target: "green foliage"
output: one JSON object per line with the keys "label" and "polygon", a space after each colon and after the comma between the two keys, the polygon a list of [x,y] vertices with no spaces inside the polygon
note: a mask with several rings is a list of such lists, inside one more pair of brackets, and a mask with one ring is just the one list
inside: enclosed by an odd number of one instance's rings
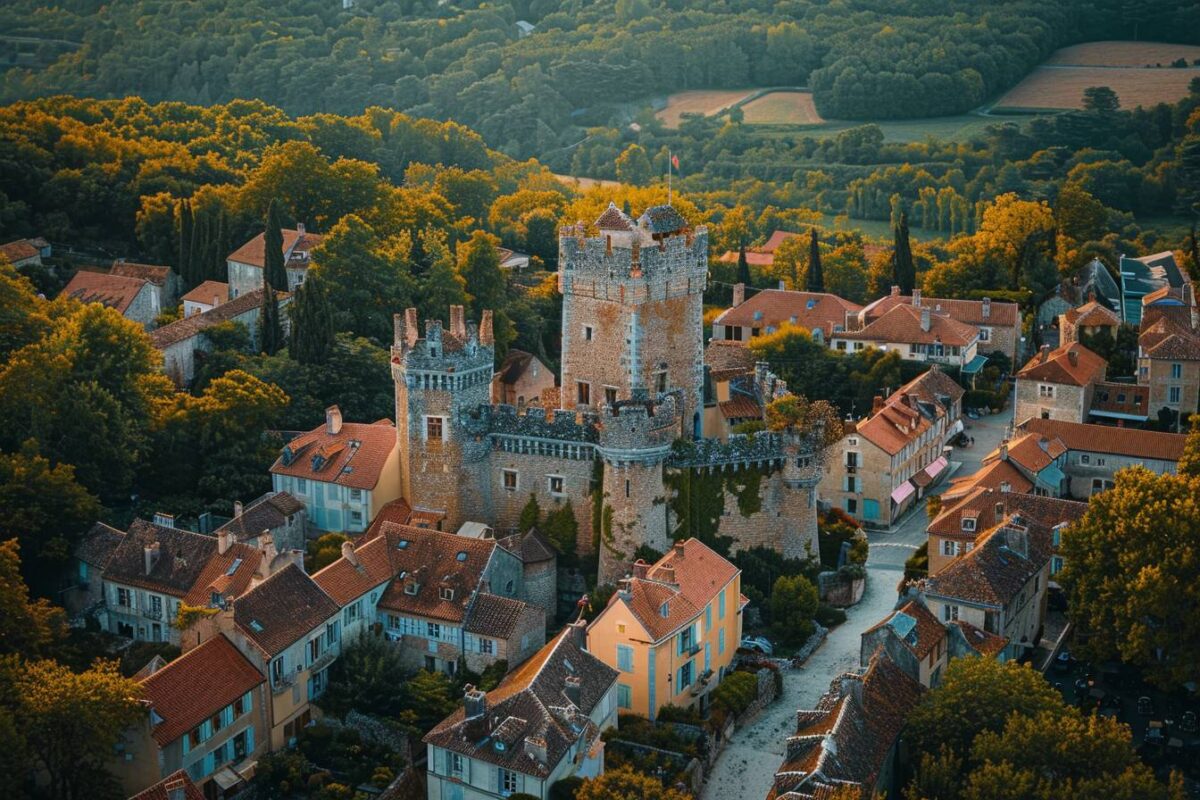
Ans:
{"label": "green foliage", "polygon": [[[404,667],[400,648],[372,632],[364,631],[350,641],[344,642],[341,654],[331,667],[329,686],[317,703],[324,712],[342,718],[351,710],[369,714],[385,719],[398,718],[406,709],[405,683],[410,672]],[[320,539],[339,535],[327,534]]]}
{"label": "green foliage", "polygon": [[836,569],[843,543],[850,543],[849,563],[862,564],[866,562],[869,547],[866,538],[858,533],[858,526],[852,522],[830,514],[819,518],[818,537],[821,565],[828,569]]}
{"label": "green foliage", "polygon": [[777,639],[786,644],[798,645],[804,642],[814,631],[812,620],[817,611],[819,603],[817,589],[813,583],[801,574],[793,576],[782,576],[776,579],[770,595],[770,607],[773,632]]}
{"label": "green foliage", "polygon": [[576,776],[572,776],[558,780],[550,786],[549,792],[547,796],[548,800],[575,800],[579,786],[583,783],[583,779]]}
{"label": "green foliage", "polygon": [[814,619],[817,623],[826,628],[832,628],[845,622],[847,617],[846,612],[840,609],[825,603],[820,603],[814,615]]}
{"label": "green foliage", "polygon": [[0,656],[17,655],[27,658],[46,656],[66,635],[66,619],[62,609],[51,605],[46,599],[31,600],[29,590],[21,573],[20,545],[15,538],[0,542]]}
{"label": "green foliage", "polygon": [[253,798],[267,798],[283,796],[316,800],[358,800],[362,795],[351,788],[368,784],[381,787],[404,767],[401,754],[392,751],[382,744],[363,738],[352,729],[318,723],[300,731],[296,748],[282,750],[262,756],[248,790]]}
{"label": "green foliage", "polygon": [[276,200],[272,197],[267,208],[264,232],[264,283],[278,291],[288,291],[289,287],[284,259],[282,230],[283,226],[279,206]]}
{"label": "green foliage", "polygon": [[284,334],[281,323],[278,301],[274,291],[264,278],[264,299],[258,319],[258,341],[261,352],[268,356],[275,355],[283,345]]}
{"label": "green foliage", "polygon": [[541,510],[535,494],[531,493],[530,498],[522,508],[517,525],[518,531],[523,533],[539,526],[541,519]]}
{"label": "green foliage", "polygon": [[771,622],[771,609],[767,601],[778,578],[802,575],[814,579],[816,574],[815,564],[809,561],[785,558],[782,554],[771,548],[761,546],[739,550],[731,559],[741,572],[741,590],[760,611],[766,623]]}
{"label": "green foliage", "polygon": [[342,533],[330,532],[308,542],[305,557],[305,572],[312,574],[327,566],[340,558],[342,544],[350,539]]}
{"label": "green foliage", "polygon": [[578,524],[570,499],[546,513],[539,530],[550,542],[563,558],[565,566],[571,564],[577,552]]}
{"label": "green foliage", "polygon": [[711,701],[714,708],[735,716],[741,715],[758,697],[758,680],[754,673],[743,671],[734,671],[727,675],[712,693]]}
{"label": "green foliage", "polygon": [[322,281],[313,273],[298,287],[288,308],[291,321],[291,328],[288,340],[288,353],[290,358],[299,364],[307,366],[324,364],[329,360],[336,343],[332,312]]}

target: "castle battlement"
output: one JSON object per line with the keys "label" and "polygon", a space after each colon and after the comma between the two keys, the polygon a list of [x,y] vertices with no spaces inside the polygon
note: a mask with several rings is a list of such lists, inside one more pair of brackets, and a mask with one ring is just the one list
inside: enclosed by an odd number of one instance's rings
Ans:
{"label": "castle battlement", "polygon": [[[478,325],[473,321],[465,322],[463,306],[451,306],[448,329],[438,318],[425,320],[423,337],[416,308],[408,308],[403,315],[394,314],[394,341],[391,350],[391,362],[412,381],[419,377],[440,373],[458,375],[461,379],[440,381],[449,383],[452,388],[461,388],[462,376],[470,374],[473,381],[478,381],[483,372],[487,371],[486,380],[490,381],[495,354],[491,310],[485,310]],[[423,388],[443,388],[436,385]]]}
{"label": "castle battlement", "polygon": [[653,400],[644,397],[621,401],[604,407],[599,420],[600,431],[599,442],[602,456],[609,461],[661,461],[669,454],[672,444],[680,435],[680,398],[673,392],[660,395]]}
{"label": "castle battlement", "polygon": [[475,435],[513,437],[578,444],[595,445],[598,441],[597,415],[593,412],[580,412],[558,409],[548,413],[538,408],[531,408],[519,413],[511,404],[481,406],[471,412],[465,423],[468,431]]}

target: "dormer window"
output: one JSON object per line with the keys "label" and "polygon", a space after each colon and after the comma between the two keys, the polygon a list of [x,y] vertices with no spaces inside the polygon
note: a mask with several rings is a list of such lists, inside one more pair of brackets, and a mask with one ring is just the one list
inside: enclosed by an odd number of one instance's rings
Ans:
{"label": "dormer window", "polygon": [[494,741],[494,748],[497,752],[501,752],[505,751],[506,747],[505,743],[498,739]]}
{"label": "dormer window", "polygon": [[763,318],[763,312],[760,310],[755,311],[753,317],[754,321],[761,321]]}
{"label": "dormer window", "polygon": [[442,600],[447,601],[453,601],[454,597],[454,589],[447,587],[440,587],[440,596]]}
{"label": "dormer window", "polygon": [[408,581],[405,585],[404,590],[407,595],[417,595],[419,588],[419,584],[415,581]]}
{"label": "dormer window", "polygon": [[661,616],[665,618],[669,617],[669,604],[665,602],[660,606],[660,612]]}
{"label": "dormer window", "polygon": [[961,522],[962,531],[972,532],[976,530],[976,520],[973,518],[963,518]]}

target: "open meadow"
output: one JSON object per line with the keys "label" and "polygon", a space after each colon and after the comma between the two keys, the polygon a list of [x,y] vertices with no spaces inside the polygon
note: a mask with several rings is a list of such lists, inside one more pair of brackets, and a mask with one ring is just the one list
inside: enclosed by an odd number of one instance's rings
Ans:
{"label": "open meadow", "polygon": [[694,113],[708,116],[716,114],[734,105],[754,92],[753,88],[740,90],[698,90],[686,91],[670,95],[665,108],[658,112],[657,116],[670,128],[678,127],[684,113]]}
{"label": "open meadow", "polygon": [[1200,58],[1200,46],[1151,42],[1115,41],[1099,41],[1070,46],[1058,50],[1050,56],[1045,63],[1049,65],[1122,67],[1152,67],[1156,65],[1167,66],[1181,57],[1190,65]]}
{"label": "open meadow", "polygon": [[744,121],[749,124],[790,125],[808,125],[819,124],[824,121],[816,109],[811,92],[787,91],[772,91],[745,103],[740,106],[744,114]]}

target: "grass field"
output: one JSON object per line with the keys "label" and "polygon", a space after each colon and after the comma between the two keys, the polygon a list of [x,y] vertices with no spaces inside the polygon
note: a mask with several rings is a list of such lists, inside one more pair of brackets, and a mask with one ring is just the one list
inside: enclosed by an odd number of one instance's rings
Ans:
{"label": "grass field", "polygon": [[1127,67],[1144,67],[1159,64],[1166,66],[1182,56],[1190,64],[1200,57],[1200,46],[1145,42],[1113,41],[1101,41],[1071,46],[1057,50],[1045,63],[1049,65]]}
{"label": "grass field", "polygon": [[824,122],[815,107],[811,93],[803,92],[778,91],[768,93],[748,102],[741,106],[744,116],[744,121],[749,124],[798,125],[809,125]]}
{"label": "grass field", "polygon": [[684,113],[698,113],[706,116],[715,114],[733,105],[753,93],[753,89],[741,90],[701,90],[687,91],[670,95],[666,107],[656,114],[668,127],[677,127]]}
{"label": "grass field", "polygon": [[1187,95],[1189,82],[1200,75],[1200,68],[1075,67],[1071,66],[1040,66],[996,102],[994,109],[1082,109],[1082,96],[1086,88],[1106,85],[1118,94],[1122,108],[1129,109],[1139,106],[1149,106],[1162,102],[1173,103]]}
{"label": "grass field", "polygon": [[616,187],[620,185],[618,181],[573,176],[561,174],[555,174],[554,177],[562,183],[568,186],[572,186],[584,191],[600,186],[612,187]]}

